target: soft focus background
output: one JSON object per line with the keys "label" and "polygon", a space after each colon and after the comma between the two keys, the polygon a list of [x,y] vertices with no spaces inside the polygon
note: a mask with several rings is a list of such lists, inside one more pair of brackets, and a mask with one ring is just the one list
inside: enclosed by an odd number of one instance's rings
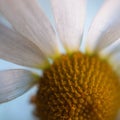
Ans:
{"label": "soft focus background", "polygon": [[[6,103],[2,104],[0,104],[0,120],[35,120],[35,119],[32,113],[34,108],[29,102],[30,100],[30,96],[34,95],[36,91],[36,87],[33,88],[29,91],[23,95],[16,99]],[[94,16],[101,5],[101,2],[102,4],[103,0],[88,0],[88,8],[87,6],[89,13],[88,11],[86,22],[86,28],[88,28],[90,23],[93,18],[93,16]],[[51,12],[51,10],[49,0],[39,0],[42,7],[45,12],[49,18],[53,25],[54,25],[53,15],[52,17]],[[22,68],[21,67],[11,63],[4,61],[0,59],[0,71],[2,70],[18,68]],[[87,33],[87,30],[86,31]]]}

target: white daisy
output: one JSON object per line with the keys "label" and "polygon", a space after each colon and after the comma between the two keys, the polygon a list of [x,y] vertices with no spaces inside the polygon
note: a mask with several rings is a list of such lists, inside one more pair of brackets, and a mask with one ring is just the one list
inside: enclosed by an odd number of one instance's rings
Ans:
{"label": "white daisy", "polygon": [[[33,101],[36,107],[36,115],[39,119],[48,120],[115,120],[119,110],[120,106],[120,92],[119,94],[120,86],[119,80],[120,74],[120,62],[119,64],[120,56],[119,52],[120,50],[120,16],[119,12],[120,8],[120,0],[109,0],[105,1],[95,18],[90,28],[86,37],[85,51],[83,54],[80,50],[83,34],[84,23],[86,14],[86,0],[51,0],[51,4],[56,24],[56,28],[58,35],[41,9],[39,5],[38,0],[0,0],[0,13],[11,23],[12,29],[0,23],[0,58],[23,66],[30,67],[38,69],[43,70],[43,75],[40,76],[29,71],[22,69],[9,70],[0,72],[0,103],[6,102],[11,100],[21,95],[31,88],[34,84],[39,84],[38,91],[33,99]],[[64,55],[60,50],[59,43],[59,38],[66,52]],[[52,60],[54,62],[49,62]]]}

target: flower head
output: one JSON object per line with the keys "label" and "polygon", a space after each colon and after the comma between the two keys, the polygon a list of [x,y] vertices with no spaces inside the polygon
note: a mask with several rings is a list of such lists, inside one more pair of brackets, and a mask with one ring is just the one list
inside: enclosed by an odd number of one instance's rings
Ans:
{"label": "flower head", "polygon": [[[35,84],[39,84],[38,91],[34,100],[34,103],[36,107],[36,115],[40,118],[47,120],[47,119],[51,120],[55,119],[66,120],[113,120],[115,119],[120,108],[120,92],[119,94],[120,86],[119,79],[120,75],[119,71],[120,67],[119,59],[120,33],[120,16],[118,11],[120,10],[120,0],[114,0],[105,1],[100,9],[93,22],[85,38],[86,41],[84,54],[80,49],[81,44],[83,41],[84,28],[84,24],[86,13],[86,0],[51,0],[51,4],[55,20],[56,31],[50,23],[48,19],[40,7],[38,0],[0,0],[0,13],[8,20],[12,27],[10,28],[0,23],[0,57],[5,60],[21,65],[34,68],[43,70],[43,75],[41,76],[35,74],[29,71],[21,69],[11,70],[4,71],[0,72],[0,103],[8,101],[13,99],[21,95],[28,90]],[[60,41],[65,49],[64,55],[61,51],[59,45]],[[48,60],[50,59],[53,61],[52,63]]]}

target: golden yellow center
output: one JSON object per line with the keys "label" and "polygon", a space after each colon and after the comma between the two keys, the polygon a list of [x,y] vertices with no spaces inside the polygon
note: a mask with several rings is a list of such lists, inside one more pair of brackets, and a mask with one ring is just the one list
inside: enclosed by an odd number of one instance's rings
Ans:
{"label": "golden yellow center", "polygon": [[68,55],[63,55],[58,59],[54,61],[50,68],[44,71],[43,76],[40,80],[39,87],[36,97],[36,112],[38,116],[42,120],[115,120],[119,109],[120,107],[120,88],[119,79],[115,72],[112,69],[109,64],[105,61],[100,60],[97,56],[93,56],[83,55],[82,53],[78,52],[70,56]]}

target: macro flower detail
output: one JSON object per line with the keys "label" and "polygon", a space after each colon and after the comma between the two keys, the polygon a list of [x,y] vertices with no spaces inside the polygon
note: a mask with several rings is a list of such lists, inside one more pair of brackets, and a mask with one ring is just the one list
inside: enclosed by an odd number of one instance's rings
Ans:
{"label": "macro flower detail", "polygon": [[[19,69],[8,70],[0,72],[0,103],[6,102],[18,97],[35,85],[38,85],[38,89],[36,95],[30,99],[35,107],[35,115],[38,119],[45,120],[116,120],[120,109],[120,61],[120,16],[118,11],[120,10],[120,0],[108,0],[104,2],[93,21],[84,39],[83,40],[85,20],[87,11],[86,12],[87,0],[50,0],[55,22],[55,30],[54,28],[42,10],[38,1],[39,0],[0,0],[0,14],[10,23],[11,27],[9,27],[1,22],[0,23],[0,58],[30,68],[34,68],[38,70],[42,70],[43,74],[41,75],[34,73],[29,70]],[[81,46],[84,41],[85,50],[81,50]],[[60,44],[63,47],[65,52],[62,52]]]}

